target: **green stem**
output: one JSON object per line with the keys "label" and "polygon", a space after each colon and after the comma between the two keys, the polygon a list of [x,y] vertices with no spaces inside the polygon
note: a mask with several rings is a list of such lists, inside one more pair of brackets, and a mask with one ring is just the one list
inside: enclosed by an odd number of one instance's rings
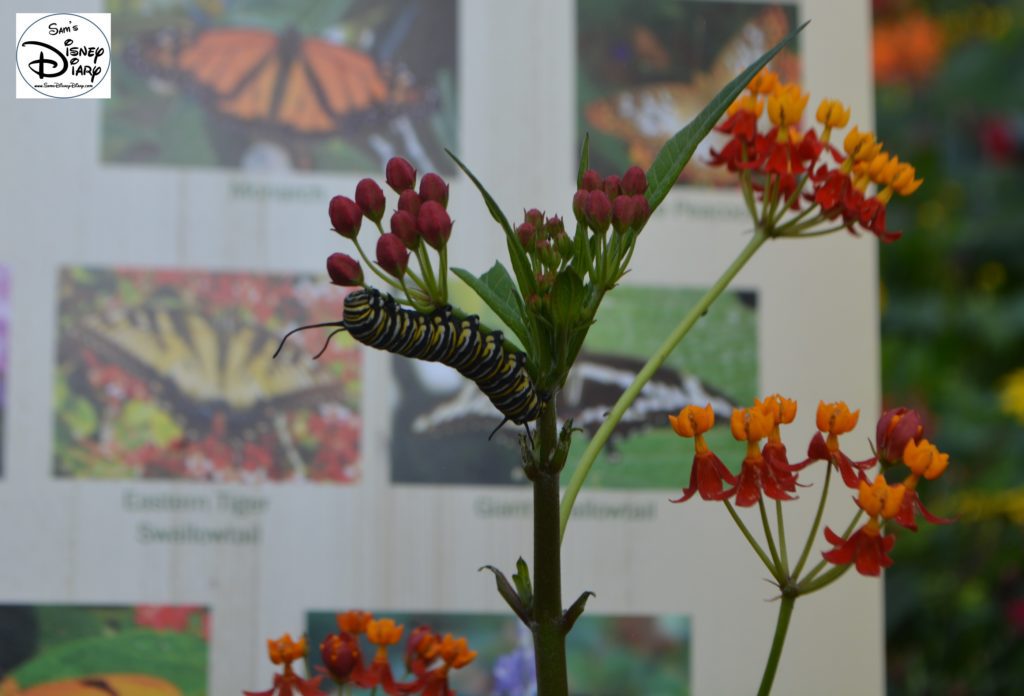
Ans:
{"label": "green stem", "polygon": [[[809,583],[814,580],[815,576],[828,564],[823,558],[817,565],[813,567],[803,579],[798,581],[802,584]],[[843,539],[848,538],[851,533],[863,514],[863,510],[859,510],[849,524],[847,528],[841,536]]]}
{"label": "green stem", "polygon": [[539,460],[536,472],[533,478],[534,509],[534,597],[532,626],[538,689],[539,696],[568,696],[568,687],[565,650],[565,634],[562,623],[559,518],[559,472],[551,464],[557,445],[557,418],[555,406],[551,403],[544,411],[538,424]]}
{"label": "green stem", "polygon": [[416,252],[417,257],[425,283],[421,283],[429,296],[433,299],[438,297],[438,288],[434,276],[432,266],[427,249],[427,245],[421,242],[418,246]]}
{"label": "green stem", "polygon": [[789,565],[788,558],[783,514],[781,501],[777,500],[775,502],[776,506],[777,532],[779,539],[779,548],[781,559],[781,568],[784,574],[788,574]]}
{"label": "green stem", "polygon": [[353,240],[360,256],[367,265],[370,270],[386,283],[397,290],[401,290],[402,286],[397,283],[394,279],[389,276],[383,274],[374,263],[370,262],[363,250],[356,240]]}
{"label": "green stem", "polygon": [[743,535],[774,578],[781,583],[782,579],[779,570],[771,561],[765,552],[752,536],[748,529],[739,517],[734,508],[727,499],[724,503],[727,510]]}
{"label": "green stem", "polygon": [[792,577],[797,578],[804,567],[808,558],[819,529],[828,493],[832,469],[832,464],[827,464],[826,469],[826,475],[822,490],[821,496],[814,521],[803,550],[797,564],[792,573]]}
{"label": "green stem", "polygon": [[761,230],[757,229],[749,242],[716,282],[692,308],[647,362],[613,407],[609,415],[586,448],[576,469],[573,473],[562,500],[560,516],[560,533],[563,538],[570,514],[577,496],[594,462],[608,440],[612,432],[645,385],[688,332],[735,277],[747,262],[768,238]]}
{"label": "green stem", "polygon": [[[799,179],[793,192],[785,201],[783,205],[778,212],[778,215],[774,215],[772,219],[772,226],[776,227],[781,220],[790,209],[793,204],[802,192],[808,178],[808,174],[806,171]],[[810,210],[811,208],[806,209]]]}
{"label": "green stem", "polygon": [[809,594],[817,591],[825,587],[841,577],[854,565],[852,563],[840,566],[836,566],[831,569],[816,579],[808,582],[799,584],[800,592],[801,595]]}
{"label": "green stem", "polygon": [[772,532],[769,523],[766,508],[762,497],[758,497],[758,504],[764,532],[769,550],[777,568],[779,568],[784,576],[786,569],[780,560],[780,557],[776,548]]}
{"label": "green stem", "polygon": [[780,603],[779,613],[775,632],[769,656],[758,692],[758,696],[766,696],[770,693],[777,669],[796,599],[795,595],[783,594]]}

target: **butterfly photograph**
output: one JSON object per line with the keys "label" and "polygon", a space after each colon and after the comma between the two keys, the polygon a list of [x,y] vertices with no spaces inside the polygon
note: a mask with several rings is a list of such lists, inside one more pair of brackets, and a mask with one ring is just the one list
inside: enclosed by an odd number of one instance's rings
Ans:
{"label": "butterfly photograph", "polygon": [[0,477],[3,473],[3,462],[4,434],[6,427],[5,411],[6,399],[7,368],[9,347],[8,333],[10,320],[10,274],[6,267],[0,265]]}
{"label": "butterfly photograph", "polygon": [[[639,3],[622,0],[589,0],[578,5],[578,58],[577,125],[580,140],[590,134],[590,165],[599,171],[623,171],[633,164],[648,170],[660,148],[678,131],[685,127],[730,79],[783,38],[798,24],[794,5],[781,4],[663,0]],[[679,183],[708,186],[735,186],[736,177],[723,169],[707,166],[710,150],[720,148],[726,140],[714,132],[701,143],[680,177]],[[799,81],[800,61],[793,48],[783,49],[769,66],[785,81]]]}
{"label": "butterfly photograph", "polygon": [[360,347],[347,335],[335,338],[317,361],[310,358],[321,349],[322,338],[308,333],[286,343],[274,358],[282,336],[292,328],[337,310],[337,290],[306,276],[201,272],[178,270],[75,268],[61,271],[55,406],[55,472],[58,477],[121,479],[160,479],[249,483],[303,480],[344,484],[359,481],[362,423],[359,407],[362,384]]}
{"label": "butterfly photograph", "polygon": [[117,73],[112,99],[105,103],[102,119],[102,159],[108,163],[231,168],[252,171],[364,171],[380,169],[391,156],[402,155],[422,171],[453,172],[443,148],[456,146],[456,31],[455,0],[300,0],[284,3],[261,0],[107,0],[118,39],[114,46],[113,68]]}
{"label": "butterfly photograph", "polygon": [[[669,427],[667,416],[690,404],[711,404],[716,414],[716,427],[707,435],[708,445],[726,461],[741,461],[745,449],[732,439],[727,425],[734,406],[754,399],[758,384],[756,295],[749,292],[726,292],[644,388],[614,432],[606,452],[597,459],[587,484],[606,489],[673,489],[683,483],[689,461],[679,439]],[[392,360],[392,370],[398,387],[391,443],[391,481],[414,484],[524,484],[517,438],[526,428],[507,421],[476,385],[445,365],[409,360]],[[623,286],[606,297],[577,362],[556,398],[560,418],[571,419],[577,431],[568,460],[570,470],[609,412],[659,343],[666,328],[677,322],[678,308],[693,305],[702,290]],[[464,306],[463,310],[480,312],[482,321],[494,328],[496,321],[483,307]]]}
{"label": "butterfly photograph", "polygon": [[0,605],[0,696],[204,696],[207,692],[210,612],[205,607],[178,605],[103,606],[57,605]]}

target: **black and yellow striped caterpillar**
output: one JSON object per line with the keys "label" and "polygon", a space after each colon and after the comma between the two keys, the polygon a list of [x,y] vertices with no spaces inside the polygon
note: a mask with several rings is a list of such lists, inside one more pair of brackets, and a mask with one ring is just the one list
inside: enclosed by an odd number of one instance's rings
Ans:
{"label": "black and yellow striped caterpillar", "polygon": [[317,327],[337,326],[339,331],[347,331],[358,341],[368,346],[412,358],[444,364],[453,368],[475,383],[507,420],[521,425],[539,418],[544,404],[526,368],[526,356],[523,352],[505,349],[501,331],[483,332],[477,315],[457,318],[449,305],[426,314],[400,307],[394,298],[375,289],[369,288],[350,293],[345,299],[342,321],[311,325],[296,329],[285,336],[284,341],[295,331]]}

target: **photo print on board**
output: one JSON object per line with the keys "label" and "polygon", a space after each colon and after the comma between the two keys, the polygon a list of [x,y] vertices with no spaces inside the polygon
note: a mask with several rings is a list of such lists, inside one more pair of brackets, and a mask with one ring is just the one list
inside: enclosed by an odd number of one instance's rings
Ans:
{"label": "photo print on board", "polygon": [[[688,617],[675,615],[653,616],[601,616],[587,612],[573,626],[572,639],[566,643],[569,679],[575,693],[591,696],[619,696],[623,694],[688,694],[690,681],[691,622]],[[402,642],[391,649],[392,671],[397,677],[407,672],[404,662],[405,641],[415,626],[426,625],[442,636],[447,633],[466,638],[470,649],[479,654],[468,666],[450,672],[450,687],[461,696],[512,696],[536,694],[533,645],[530,633],[514,615],[379,612],[379,618],[388,617],[405,626]],[[307,633],[310,645],[319,645],[329,633],[338,633],[336,613],[319,611],[307,613]],[[319,653],[311,653],[311,666],[315,673],[321,664]],[[364,659],[372,659],[369,646],[364,644]]]}
{"label": "photo print on board", "polygon": [[[729,435],[729,416],[734,405],[753,402],[758,387],[756,295],[748,292],[725,292],[643,390],[613,434],[608,449],[598,457],[588,479],[588,486],[621,489],[670,489],[685,486],[689,478],[684,469],[693,454],[670,428],[667,417],[689,404],[712,404],[716,412],[716,427],[706,435],[709,444],[726,462],[742,460],[745,449]],[[508,422],[489,440],[503,417],[473,383],[441,364],[392,357],[392,367],[398,387],[391,442],[391,478],[394,483],[503,484],[525,483],[517,439],[522,428]],[[567,466],[567,476],[611,408],[680,316],[680,307],[690,307],[704,292],[700,290],[621,286],[606,297],[575,366],[557,397],[559,418],[570,418],[582,432],[576,433]],[[498,322],[484,310],[482,320],[493,327]],[[481,310],[457,301],[467,311]]]}
{"label": "photo print on board", "polygon": [[274,4],[257,0],[180,0],[144,6],[130,0],[108,0],[105,8],[117,18],[118,43],[114,47],[114,96],[104,107],[102,122],[102,155],[104,162],[260,170],[379,171],[390,157],[401,154],[421,170],[452,174],[453,165],[442,149],[456,147],[456,0],[306,0]]}
{"label": "photo print on board", "polygon": [[324,343],[319,332],[301,332],[290,338],[276,358],[272,357],[286,331],[336,313],[339,299],[337,289],[308,276],[127,269],[71,268],[61,271],[59,293],[59,340],[55,403],[55,474],[60,477],[122,479],[147,478],[249,483],[306,480],[345,484],[359,480],[362,424],[359,408],[361,388],[361,348],[348,336],[336,336],[319,359],[312,359]]}
{"label": "photo print on board", "polygon": [[10,273],[6,267],[0,265],[0,478],[5,470],[3,466],[4,436],[6,429],[7,378],[9,345],[10,305]]}
{"label": "photo print on board", "polygon": [[105,694],[129,694],[203,696],[207,693],[209,613],[204,607],[151,605],[110,607],[39,605],[0,605],[0,694],[23,695],[85,696]]}
{"label": "photo print on board", "polygon": [[[746,2],[665,2],[637,3],[626,0],[590,0],[578,4],[578,131],[581,144],[584,133],[590,134],[590,166],[602,174],[621,173],[633,164],[647,170],[659,150],[669,138],[689,123],[722,87],[798,25],[795,6]],[[719,149],[727,140],[714,132],[700,144],[679,179],[683,184],[736,186],[735,174],[705,165],[711,149]],[[769,64],[785,81],[797,81],[801,68],[793,43]]]}

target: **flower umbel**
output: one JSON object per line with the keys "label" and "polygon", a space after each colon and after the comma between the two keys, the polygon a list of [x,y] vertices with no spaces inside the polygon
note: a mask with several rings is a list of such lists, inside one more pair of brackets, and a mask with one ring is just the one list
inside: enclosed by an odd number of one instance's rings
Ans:
{"label": "flower umbel", "polygon": [[[800,125],[809,97],[797,84],[781,83],[776,75],[765,68],[748,84],[748,91],[734,102],[718,130],[732,137],[720,151],[712,151],[710,163],[739,173],[748,209],[756,224],[770,237],[818,236],[845,228],[852,233],[866,229],[885,242],[896,240],[901,234],[886,227],[885,207],[894,194],[909,196],[922,184],[913,167],[882,151],[872,134],[852,128],[843,141],[846,158],[830,144],[834,129],[845,128],[850,119],[851,108],[834,99],[823,99],[814,114],[822,129],[820,135],[813,126],[802,130]],[[871,182],[881,187],[873,197],[866,190]],[[762,111],[766,111],[768,123],[759,129]]]}

